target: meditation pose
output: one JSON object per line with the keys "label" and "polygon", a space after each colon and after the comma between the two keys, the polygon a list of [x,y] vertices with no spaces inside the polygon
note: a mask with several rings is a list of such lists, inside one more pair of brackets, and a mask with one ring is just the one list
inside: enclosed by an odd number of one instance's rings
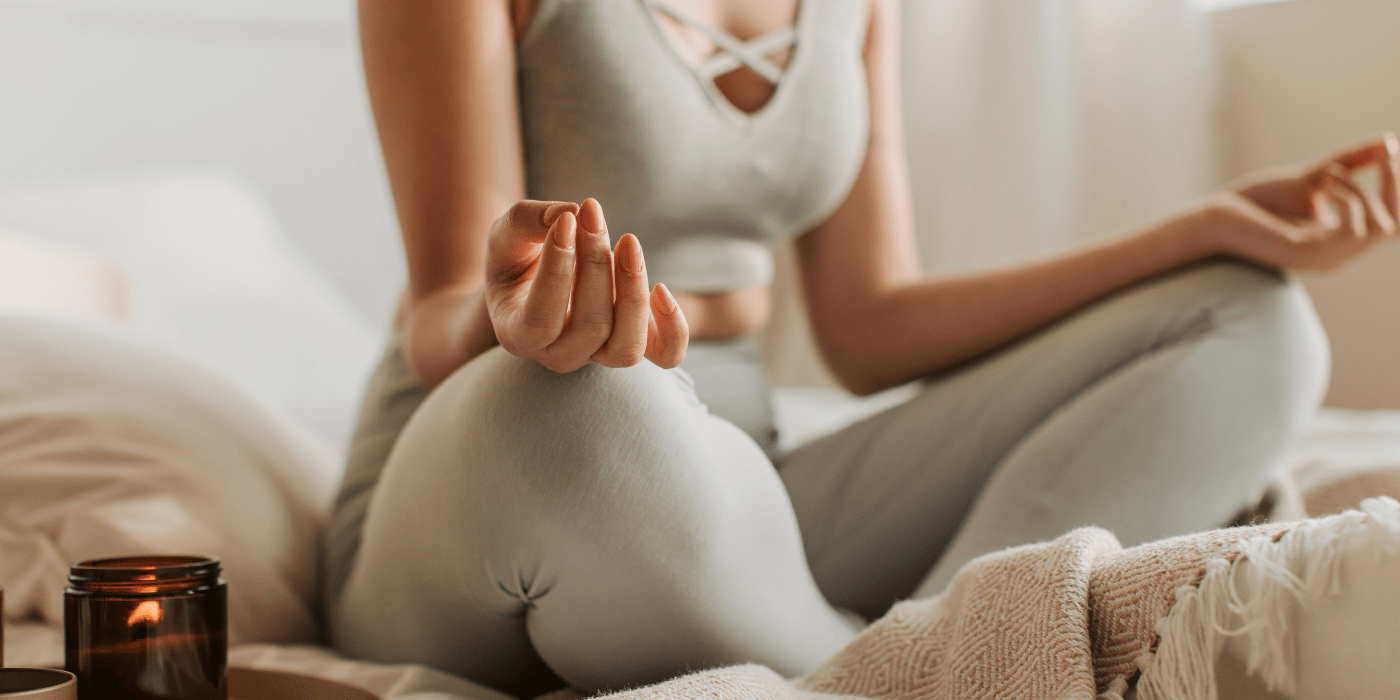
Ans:
{"label": "meditation pose", "polygon": [[[917,263],[899,103],[897,0],[360,0],[367,79],[406,249],[409,281],[389,349],[370,383],[329,532],[328,617],[335,645],[352,656],[429,664],[523,697],[566,685],[585,690],[628,688],[719,665],[755,662],[790,677],[808,673],[899,600],[938,595],[963,565],[984,554],[1096,524],[1128,546],[1224,525],[1259,489],[1290,438],[1317,408],[1328,377],[1328,345],[1306,295],[1281,269],[1331,270],[1396,233],[1400,144],[1390,135],[1202,199],[1175,216],[1097,246],[1030,264],[959,276],[924,277]],[[857,395],[919,381],[914,399],[790,452],[781,451],[753,334],[768,321],[773,244],[794,241],[814,338],[833,375]],[[1379,188],[1359,186],[1356,172],[1377,168]]]}

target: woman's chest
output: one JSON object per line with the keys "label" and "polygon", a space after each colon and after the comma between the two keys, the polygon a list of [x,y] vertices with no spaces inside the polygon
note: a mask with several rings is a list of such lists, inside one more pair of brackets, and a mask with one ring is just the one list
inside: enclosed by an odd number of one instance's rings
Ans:
{"label": "woman's chest", "polygon": [[[651,4],[649,9],[661,32],[679,56],[694,69],[701,69],[706,63],[725,56],[728,49],[714,40],[713,31],[733,38],[742,44],[752,46],[775,33],[797,25],[799,0],[770,0],[759,2],[744,0],[663,0],[662,4]],[[712,77],[715,87],[721,96],[745,113],[756,112],[771,99],[777,89],[773,82],[742,62],[734,67]],[[758,48],[756,55],[780,70],[786,69],[794,51],[790,43],[781,43]]]}
{"label": "woman's chest", "polygon": [[[644,240],[665,231],[690,230],[762,240],[789,235],[843,198],[862,161],[867,137],[867,106],[863,60],[863,0],[804,0],[798,8],[786,65],[777,67],[772,95],[752,113],[737,108],[707,74],[688,62],[656,15],[657,0],[543,0],[519,51],[520,95],[530,197],[576,200],[591,196],[603,202],[612,229],[637,233]],[[720,61],[764,68],[762,47],[746,47],[737,37],[712,36],[715,44],[728,44]]]}

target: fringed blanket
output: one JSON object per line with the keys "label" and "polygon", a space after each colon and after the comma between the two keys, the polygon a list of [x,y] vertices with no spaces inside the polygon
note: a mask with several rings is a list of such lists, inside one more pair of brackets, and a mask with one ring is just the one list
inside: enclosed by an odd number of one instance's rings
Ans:
{"label": "fringed blanket", "polygon": [[1400,503],[1383,497],[1366,501],[1361,509],[1328,518],[1200,533],[1123,550],[1108,531],[1083,528],[1050,542],[998,552],[972,562],[959,573],[943,596],[900,604],[810,675],[788,682],[762,666],[740,666],[706,671],[608,697],[618,700],[676,700],[698,698],[753,700],[813,700],[836,697],[969,700],[982,698],[1120,700],[1133,683],[1140,700],[1215,699],[1214,662],[1226,638],[1234,635],[1248,641],[1248,667],[1276,690],[1290,693],[1296,684],[1294,617],[1297,605],[1339,593],[1343,559],[1355,555],[1395,557],[1400,545]]}

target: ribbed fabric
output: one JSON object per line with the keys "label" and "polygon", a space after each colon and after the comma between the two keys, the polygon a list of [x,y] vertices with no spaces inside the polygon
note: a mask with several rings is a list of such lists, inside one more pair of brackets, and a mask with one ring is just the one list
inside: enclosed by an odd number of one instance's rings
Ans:
{"label": "ribbed fabric", "polygon": [[826,218],[844,200],[862,164],[868,135],[868,104],[863,59],[867,6],[862,0],[805,0],[800,4],[791,61],[776,77],[776,92],[767,104],[751,115],[738,110],[714,86],[710,73],[741,61],[726,52],[694,69],[677,53],[660,27],[647,0],[542,0],[518,50],[519,82],[528,194],[533,199],[579,201],[591,196],[601,201],[613,236],[631,232],[641,240],[651,281],[665,283],[675,291],[710,292],[768,283],[772,275],[771,243],[806,232]]}

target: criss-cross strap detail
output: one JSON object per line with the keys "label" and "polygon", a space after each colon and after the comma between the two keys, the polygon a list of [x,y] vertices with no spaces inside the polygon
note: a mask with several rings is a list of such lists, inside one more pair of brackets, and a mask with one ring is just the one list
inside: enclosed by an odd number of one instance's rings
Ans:
{"label": "criss-cross strap detail", "polygon": [[787,26],[747,41],[741,40],[729,33],[701,22],[678,10],[665,0],[644,0],[648,5],[693,28],[705,35],[722,52],[710,57],[694,69],[711,79],[736,69],[742,65],[748,67],[770,83],[776,85],[785,71],[766,56],[791,47],[796,43],[797,35],[794,27]]}
{"label": "criss-cross strap detail", "polygon": [[742,65],[747,65],[771,83],[776,83],[783,70],[771,61],[766,56],[791,47],[796,43],[796,32],[794,27],[788,26],[745,42],[744,46],[759,60],[776,72],[774,77],[770,77],[749,63],[726,51],[715,54],[699,65],[696,69],[708,77],[713,78],[737,69]]}

